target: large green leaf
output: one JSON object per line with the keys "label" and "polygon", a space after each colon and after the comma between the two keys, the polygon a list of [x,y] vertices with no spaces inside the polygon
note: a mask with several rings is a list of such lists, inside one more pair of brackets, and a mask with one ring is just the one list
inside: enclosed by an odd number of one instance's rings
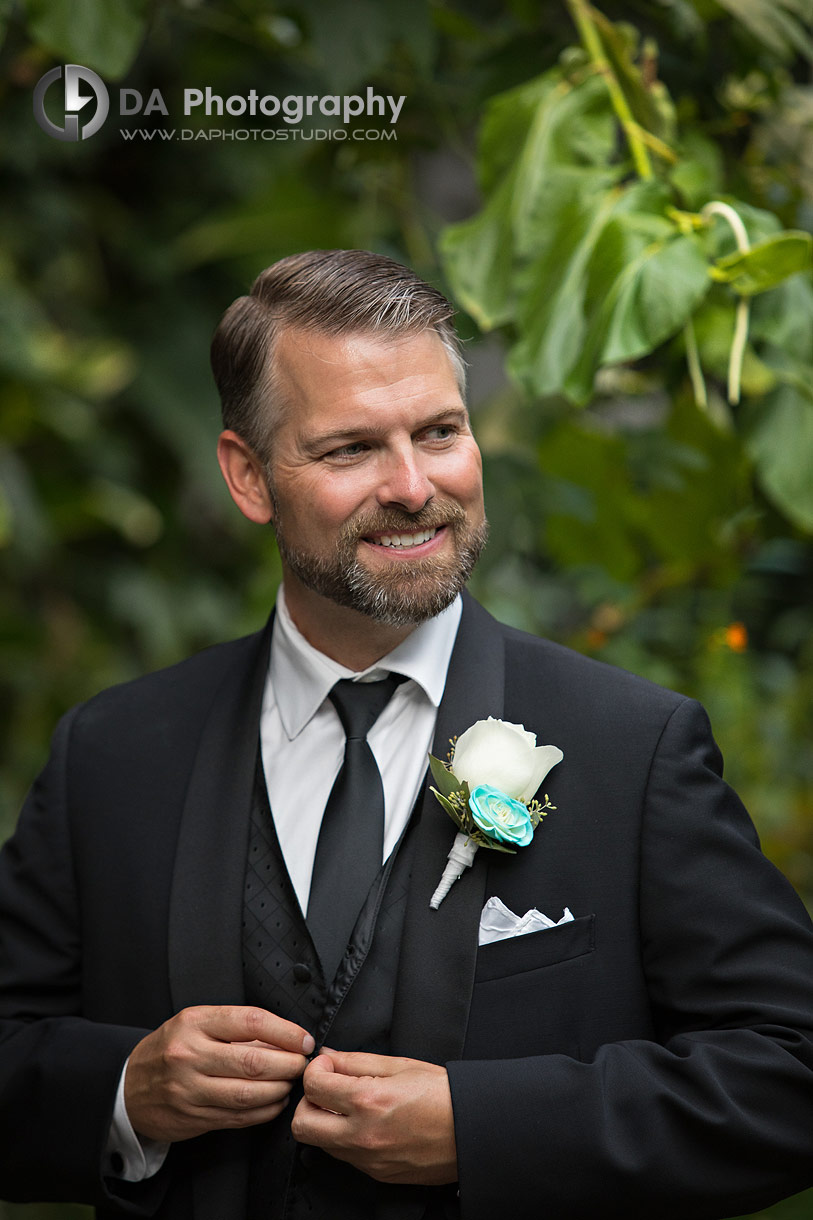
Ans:
{"label": "large green leaf", "polygon": [[509,368],[518,381],[535,393],[545,395],[560,392],[570,371],[579,358],[586,328],[585,299],[589,261],[602,230],[623,196],[621,189],[612,187],[610,175],[605,171],[563,171],[553,179],[548,196],[548,210],[541,227],[539,253],[522,277],[524,292],[519,314],[520,338],[509,356]]}
{"label": "large green leaf", "polygon": [[146,0],[74,0],[68,4],[61,0],[23,0],[31,36],[51,53],[67,62],[75,62],[94,69],[110,80],[122,77],[134,60],[146,30],[148,6]]}
{"label": "large green leaf", "polygon": [[[582,353],[564,382],[565,392],[577,403],[587,402],[592,395],[595,373],[601,366],[635,359],[649,352],[681,329],[709,290],[708,269],[699,239],[693,235],[678,235],[657,213],[620,209],[603,229],[590,262],[586,297],[588,308]],[[644,187],[634,189],[644,195]]]}
{"label": "large green leaf", "polygon": [[753,340],[763,340],[801,362],[813,363],[813,282],[810,276],[797,276],[785,281],[771,292],[757,297],[752,304],[749,332]]}
{"label": "large green leaf", "polygon": [[510,203],[515,187],[515,175],[510,175],[497,189],[484,209],[469,220],[447,228],[440,239],[439,247],[446,271],[457,298],[482,329],[489,330],[510,320],[514,313],[513,264],[513,237],[510,212]]}
{"label": "large green leaf", "polygon": [[789,277],[810,268],[813,249],[813,236],[803,231],[787,231],[767,238],[755,245],[747,252],[736,252],[718,260],[711,269],[712,277],[720,282],[728,283],[741,296],[752,296],[773,288]]}
{"label": "large green leaf", "polygon": [[[513,319],[517,302],[513,283],[516,270],[538,255],[541,245],[548,243],[550,211],[558,195],[557,176],[564,167],[588,167],[608,160],[613,146],[613,118],[602,83],[590,77],[574,87],[556,71],[497,98],[489,106],[480,141],[481,180],[488,197],[482,210],[469,220],[445,229],[439,247],[455,294],[481,327],[488,330]],[[619,171],[602,170],[605,181]]]}
{"label": "large green leaf", "polygon": [[785,515],[788,519],[807,531],[813,531],[813,392],[809,389],[813,382],[813,367],[800,371],[800,375],[782,385],[761,402],[752,405],[748,427],[747,448],[755,464],[759,483],[768,497]]}

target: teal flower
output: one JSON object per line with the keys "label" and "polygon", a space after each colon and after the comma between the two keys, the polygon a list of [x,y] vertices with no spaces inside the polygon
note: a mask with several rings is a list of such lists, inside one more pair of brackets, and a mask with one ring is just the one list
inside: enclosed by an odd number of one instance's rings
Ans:
{"label": "teal flower", "polygon": [[486,784],[479,784],[471,791],[469,804],[475,823],[489,836],[506,843],[518,846],[526,846],[532,841],[534,830],[527,807],[519,800],[514,799],[501,790]]}

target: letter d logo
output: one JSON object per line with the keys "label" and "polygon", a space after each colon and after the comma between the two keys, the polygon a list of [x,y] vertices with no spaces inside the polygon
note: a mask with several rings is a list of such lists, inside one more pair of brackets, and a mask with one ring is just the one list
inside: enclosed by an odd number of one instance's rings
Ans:
{"label": "letter d logo", "polygon": [[[95,72],[79,65],[67,64],[64,69],[64,127],[57,126],[46,114],[44,105],[45,95],[52,84],[62,78],[63,71],[62,67],[55,67],[41,77],[34,89],[33,106],[34,116],[41,129],[47,134],[60,141],[73,142],[90,137],[100,129],[108,115],[109,99],[105,84]],[[80,130],[78,112],[93,98],[79,93],[81,84],[91,87],[96,103],[96,114]]]}

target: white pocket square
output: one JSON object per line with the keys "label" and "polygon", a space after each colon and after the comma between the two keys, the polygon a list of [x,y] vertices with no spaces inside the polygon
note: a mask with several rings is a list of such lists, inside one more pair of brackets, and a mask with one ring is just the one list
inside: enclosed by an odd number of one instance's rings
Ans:
{"label": "white pocket square", "polygon": [[531,909],[521,916],[515,915],[498,897],[491,897],[484,906],[480,920],[478,945],[482,946],[501,940],[520,936],[573,921],[573,917],[569,908],[565,908],[561,919],[553,921],[536,909]]}

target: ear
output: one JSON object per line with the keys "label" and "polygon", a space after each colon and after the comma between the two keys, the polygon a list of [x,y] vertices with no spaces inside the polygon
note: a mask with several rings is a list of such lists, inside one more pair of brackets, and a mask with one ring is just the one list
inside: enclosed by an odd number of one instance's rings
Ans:
{"label": "ear", "polygon": [[217,455],[220,468],[232,498],[245,517],[258,524],[267,524],[272,518],[272,508],[262,462],[248,444],[233,430],[222,431],[218,441]]}

